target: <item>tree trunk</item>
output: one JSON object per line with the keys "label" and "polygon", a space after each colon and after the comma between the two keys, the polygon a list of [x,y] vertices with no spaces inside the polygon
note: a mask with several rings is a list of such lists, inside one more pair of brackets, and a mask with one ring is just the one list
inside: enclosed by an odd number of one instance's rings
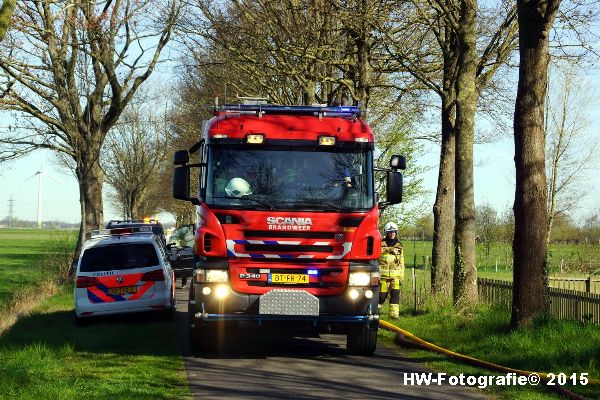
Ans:
{"label": "tree trunk", "polygon": [[[80,252],[84,242],[89,237],[92,230],[103,228],[103,203],[102,196],[103,176],[104,174],[99,162],[99,157],[82,157],[84,161],[79,164],[76,169],[76,174],[79,184],[80,196],[81,216],[80,231],[78,236],[78,240],[75,252],[75,258],[79,257]],[[86,163],[89,159],[90,163]]]}
{"label": "tree trunk", "polygon": [[475,214],[473,168],[474,120],[477,103],[476,74],[477,61],[476,44],[477,35],[476,30],[477,0],[462,0],[459,27],[457,34],[459,49],[457,89],[456,158],[456,210],[455,245],[454,296],[454,304],[471,304],[477,300],[477,273],[475,259]]}
{"label": "tree trunk", "polygon": [[431,277],[432,281],[432,292],[450,298],[452,294],[452,274],[451,261],[452,241],[454,229],[455,146],[455,99],[452,90],[448,97],[442,99],[442,138],[436,200],[433,208],[434,222]]}
{"label": "tree trunk", "polygon": [[515,219],[515,232],[513,242],[514,263],[513,278],[513,296],[511,326],[515,328],[531,325],[536,316],[547,311],[549,305],[546,300],[548,277],[546,261],[547,249],[547,192],[545,166],[544,107],[547,89],[549,53],[549,41],[548,37],[560,0],[518,0],[519,38],[520,63],[518,89],[514,117],[514,128],[516,184],[514,209]]}

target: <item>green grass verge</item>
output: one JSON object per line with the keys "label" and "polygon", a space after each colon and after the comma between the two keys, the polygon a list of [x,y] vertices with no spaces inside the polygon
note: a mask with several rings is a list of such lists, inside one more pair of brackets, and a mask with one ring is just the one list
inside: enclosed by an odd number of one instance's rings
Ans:
{"label": "green grass verge", "polygon": [[64,288],[61,293],[43,302],[29,316],[21,318],[13,327],[0,337],[0,398],[43,399],[168,399],[190,397],[183,362],[179,350],[175,323],[159,321],[151,316],[138,316],[100,321],[88,326],[78,328],[74,325],[72,288]]}
{"label": "green grass verge", "polygon": [[6,306],[13,294],[25,286],[29,286],[40,280],[44,275],[41,264],[35,262],[50,250],[49,244],[58,238],[71,242],[74,249],[77,234],[72,231],[60,231],[25,229],[0,229],[0,309]]}
{"label": "green grass verge", "polygon": [[[571,321],[561,321],[553,319],[541,320],[530,330],[510,331],[508,322],[511,317],[507,311],[488,307],[480,306],[470,313],[460,313],[450,307],[444,307],[414,316],[409,308],[403,308],[400,319],[391,322],[425,340],[455,352],[508,367],[538,372],[566,373],[567,374],[588,372],[591,378],[600,379],[600,327]],[[442,355],[419,350],[410,350],[411,355],[428,359],[428,365],[436,370],[452,374],[491,375],[491,372],[470,366]],[[490,386],[484,392],[506,399],[531,399],[560,398],[548,389],[540,387],[522,386],[510,386],[506,387]],[[568,389],[587,398],[600,399],[600,386],[589,385],[585,386],[567,386]],[[392,342],[395,335],[382,330],[381,337],[384,341]],[[384,307],[382,315],[387,314]]]}

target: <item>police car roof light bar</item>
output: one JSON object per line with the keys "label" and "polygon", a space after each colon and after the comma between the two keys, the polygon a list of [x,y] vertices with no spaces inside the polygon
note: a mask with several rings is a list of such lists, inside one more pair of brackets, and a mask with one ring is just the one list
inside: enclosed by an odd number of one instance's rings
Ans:
{"label": "police car roof light bar", "polygon": [[108,229],[94,230],[91,233],[91,238],[107,237],[114,236],[128,235],[139,234],[152,234],[152,230],[151,227],[145,226],[139,227],[117,228]]}

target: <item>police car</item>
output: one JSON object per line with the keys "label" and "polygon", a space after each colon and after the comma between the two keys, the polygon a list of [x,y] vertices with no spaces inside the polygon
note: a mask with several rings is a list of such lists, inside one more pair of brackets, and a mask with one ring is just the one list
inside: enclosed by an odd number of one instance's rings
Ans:
{"label": "police car", "polygon": [[77,325],[81,325],[94,316],[139,312],[160,312],[168,319],[172,318],[175,310],[175,291],[174,275],[168,260],[168,255],[161,239],[154,235],[150,227],[133,227],[94,231],[91,238],[85,242],[79,259],[76,266],[76,284],[74,290],[75,313]]}

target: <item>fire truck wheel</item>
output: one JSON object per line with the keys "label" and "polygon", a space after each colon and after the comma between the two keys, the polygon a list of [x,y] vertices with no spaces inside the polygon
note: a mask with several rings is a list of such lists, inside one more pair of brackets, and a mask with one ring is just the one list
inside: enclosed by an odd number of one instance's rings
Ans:
{"label": "fire truck wheel", "polygon": [[348,328],[347,337],[347,349],[351,354],[369,356],[375,352],[377,343],[377,337],[378,325],[372,326],[369,323],[365,324],[350,325]]}

